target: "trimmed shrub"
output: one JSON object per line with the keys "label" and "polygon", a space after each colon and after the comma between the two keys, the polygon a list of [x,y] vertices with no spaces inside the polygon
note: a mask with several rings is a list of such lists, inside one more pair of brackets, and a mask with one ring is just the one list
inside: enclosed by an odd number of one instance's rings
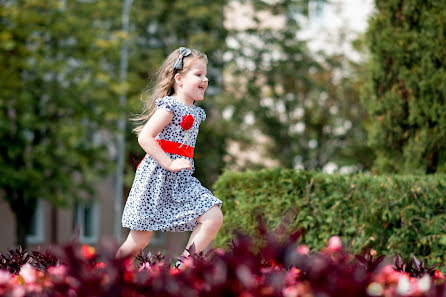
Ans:
{"label": "trimmed shrub", "polygon": [[319,172],[309,172],[278,168],[256,172],[248,171],[243,173],[225,172],[215,184],[215,195],[224,201],[223,208],[225,219],[223,226],[216,239],[216,246],[225,246],[231,239],[235,230],[245,232],[255,237],[256,215],[261,215],[269,228],[276,228],[285,216],[289,221],[290,232],[303,228],[305,232],[302,242],[312,249],[319,249],[326,245],[330,235],[339,235],[353,253],[363,253],[372,247],[379,253],[390,255],[397,253],[408,259],[413,255],[429,258],[429,263],[440,263],[443,267],[446,263],[445,249],[446,245],[446,175],[417,176],[411,175],[375,176],[366,174],[346,175],[330,175]]}

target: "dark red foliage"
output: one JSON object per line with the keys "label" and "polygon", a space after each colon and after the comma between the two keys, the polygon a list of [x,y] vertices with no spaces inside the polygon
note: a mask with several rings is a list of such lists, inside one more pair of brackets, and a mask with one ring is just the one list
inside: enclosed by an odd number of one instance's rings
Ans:
{"label": "dark red foliage", "polygon": [[[146,255],[143,250],[141,250],[139,255],[136,256],[135,260],[140,262],[140,263],[139,267],[142,268],[146,267],[150,267],[157,264],[162,263],[165,258],[165,256],[163,256],[159,251],[156,255],[152,255],[152,253],[148,252]],[[150,266],[144,266],[144,264],[148,264]],[[170,261],[169,261],[165,261],[163,262],[170,263]]]}
{"label": "dark red foliage", "polygon": [[373,255],[369,252],[368,253],[365,257],[359,255],[355,255],[355,258],[359,261],[359,265],[363,268],[369,273],[374,272],[381,263],[385,258],[385,255],[382,255],[375,259],[374,259]]}
{"label": "dark red foliage", "polygon": [[[390,278],[404,275],[396,270],[409,274],[414,277],[421,277],[427,273],[432,275],[433,267],[427,269],[415,257],[407,266],[399,256],[395,263],[395,269],[388,265],[381,269],[384,256],[380,256],[375,259],[370,253],[364,257],[359,255],[353,256],[344,251],[341,245],[328,247],[320,252],[309,253],[298,253],[298,243],[302,230],[285,236],[286,228],[281,227],[273,232],[268,231],[261,220],[257,240],[241,233],[237,234],[227,250],[215,249],[205,253],[196,253],[194,245],[189,248],[190,257],[180,257],[183,266],[181,270],[172,266],[172,261],[161,254],[140,253],[133,264],[130,258],[116,258],[117,244],[113,241],[102,241],[96,249],[74,241],[64,246],[55,247],[42,253],[39,249],[30,254],[19,247],[16,251],[10,251],[8,256],[0,255],[2,260],[2,269],[6,269],[15,274],[19,273],[21,266],[29,263],[42,272],[37,273],[32,284],[26,283],[26,297],[33,296],[111,296],[138,297],[142,296],[185,297],[229,297],[233,296],[252,297],[259,296],[272,297],[309,296],[345,297],[368,296],[368,288],[371,283],[379,282],[384,290],[395,288],[397,283]],[[446,282],[444,276],[437,270],[429,290],[416,296],[441,297],[446,293]],[[0,281],[0,295],[12,296],[12,289]],[[21,286],[13,279],[5,284]],[[260,236],[262,244],[257,243]]]}
{"label": "dark red foliage", "polygon": [[435,268],[439,265],[437,264],[433,265],[429,268],[425,268],[424,264],[424,260],[420,262],[414,255],[407,265],[406,264],[403,260],[400,255],[397,255],[395,261],[395,270],[407,273],[411,276],[414,277],[421,277],[426,274],[430,275],[432,278],[435,274]]}
{"label": "dark red foliage", "polygon": [[49,267],[55,266],[59,264],[59,260],[55,254],[50,250],[52,249],[48,249],[44,252],[40,252],[40,246],[36,251],[32,251],[32,265],[37,269],[42,271],[46,271]]}
{"label": "dark red foliage", "polygon": [[0,269],[8,270],[11,274],[18,274],[22,266],[27,263],[31,263],[32,259],[28,252],[28,251],[25,250],[20,246],[14,250],[8,249],[8,255],[5,255],[0,252]]}

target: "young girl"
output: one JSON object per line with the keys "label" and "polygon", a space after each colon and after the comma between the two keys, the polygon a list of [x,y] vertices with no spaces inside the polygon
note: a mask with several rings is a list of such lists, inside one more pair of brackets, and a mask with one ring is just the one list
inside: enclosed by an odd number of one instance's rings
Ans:
{"label": "young girl", "polygon": [[[160,69],[152,97],[145,104],[145,109],[139,120],[147,123],[134,129],[138,136],[138,142],[147,154],[137,167],[135,178],[124,209],[122,220],[123,226],[131,229],[128,237],[118,251],[117,257],[134,256],[149,243],[153,231],[193,231],[186,246],[188,249],[194,242],[197,252],[204,250],[214,238],[222,224],[223,216],[220,208],[223,202],[218,199],[193,176],[194,168],[193,154],[200,123],[205,120],[206,115],[203,109],[194,105],[194,101],[202,101],[208,84],[207,71],[207,57],[199,51],[181,47],[170,54]],[[186,249],[182,255],[188,256]]]}

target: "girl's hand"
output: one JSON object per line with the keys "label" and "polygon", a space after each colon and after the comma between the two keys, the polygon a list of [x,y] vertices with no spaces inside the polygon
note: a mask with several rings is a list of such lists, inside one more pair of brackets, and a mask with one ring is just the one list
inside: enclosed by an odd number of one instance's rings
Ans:
{"label": "girl's hand", "polygon": [[178,159],[176,159],[171,162],[167,169],[168,170],[172,172],[177,172],[183,169],[190,169],[188,170],[192,171],[192,166],[190,161],[186,159],[182,158]]}

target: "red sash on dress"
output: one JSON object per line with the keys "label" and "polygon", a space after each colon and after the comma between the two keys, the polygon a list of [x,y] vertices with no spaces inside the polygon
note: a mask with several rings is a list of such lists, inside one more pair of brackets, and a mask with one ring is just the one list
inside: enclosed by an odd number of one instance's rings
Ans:
{"label": "red sash on dress", "polygon": [[193,158],[194,152],[194,147],[188,146],[185,144],[183,144],[166,140],[158,139],[157,140],[158,142],[161,147],[165,152],[174,154],[179,155],[190,158]]}
{"label": "red sash on dress", "polygon": [[[166,140],[158,139],[157,140],[157,141],[160,146],[166,153],[170,153],[190,158],[193,158],[194,152],[194,147],[188,146],[185,144],[183,144]],[[137,166],[137,169],[143,160],[144,160],[145,156]]]}

